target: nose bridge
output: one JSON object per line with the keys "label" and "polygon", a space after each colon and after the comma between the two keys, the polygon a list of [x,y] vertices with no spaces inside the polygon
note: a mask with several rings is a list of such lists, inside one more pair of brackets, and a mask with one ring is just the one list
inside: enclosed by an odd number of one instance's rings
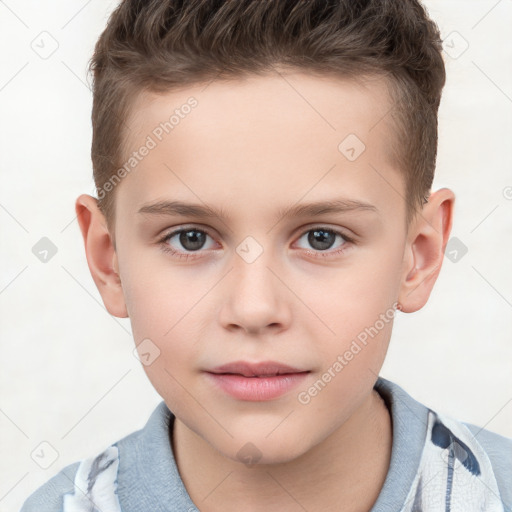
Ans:
{"label": "nose bridge", "polygon": [[223,308],[222,321],[226,325],[236,325],[250,331],[257,331],[265,328],[270,325],[284,323],[285,299],[283,292],[283,284],[275,275],[278,271],[279,265],[273,248],[267,247],[272,237],[268,235],[262,243],[252,236],[247,236],[236,248],[236,253],[233,258],[233,269],[228,280],[228,288]]}
{"label": "nose bridge", "polygon": [[235,290],[242,291],[254,295],[260,295],[263,291],[265,295],[274,296],[276,292],[275,287],[275,277],[270,269],[279,265],[275,260],[275,251],[271,244],[272,236],[267,236],[263,241],[263,235],[259,236],[257,240],[254,236],[248,235],[236,248],[236,255],[234,258],[234,270],[233,285]]}

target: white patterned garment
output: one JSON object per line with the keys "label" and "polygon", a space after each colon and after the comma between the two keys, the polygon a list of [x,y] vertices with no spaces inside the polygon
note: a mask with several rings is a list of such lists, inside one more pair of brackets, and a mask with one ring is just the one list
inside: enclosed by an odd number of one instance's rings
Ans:
{"label": "white patterned garment", "polygon": [[63,498],[63,512],[121,512],[121,509],[117,493],[117,476],[119,464],[119,455],[117,446],[111,446],[96,457],[83,460],[80,465],[75,476],[74,485],[74,494],[66,494]]}
{"label": "white patterned garment", "polygon": [[[499,490],[489,458],[467,427],[460,423],[429,410],[427,435],[418,471],[405,504],[400,512],[504,512]],[[82,461],[76,474],[74,494],[65,494],[63,512],[122,512],[117,494],[117,474],[119,463],[118,449],[115,444],[96,457]]]}
{"label": "white patterned garment", "polygon": [[418,471],[402,512],[504,512],[503,506],[494,472],[489,458],[468,428],[462,424],[430,410],[428,416],[427,442],[424,447]]}

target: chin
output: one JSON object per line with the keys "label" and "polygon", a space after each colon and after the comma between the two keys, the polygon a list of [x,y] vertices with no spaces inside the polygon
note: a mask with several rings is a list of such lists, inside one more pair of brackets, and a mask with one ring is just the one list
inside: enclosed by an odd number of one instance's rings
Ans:
{"label": "chin", "polygon": [[292,435],[287,435],[286,439],[282,437],[276,436],[274,440],[263,437],[244,435],[244,441],[233,441],[229,446],[217,448],[220,453],[236,462],[241,463],[248,467],[268,465],[286,464],[300,457],[310,449],[310,446],[305,443],[302,436]]}

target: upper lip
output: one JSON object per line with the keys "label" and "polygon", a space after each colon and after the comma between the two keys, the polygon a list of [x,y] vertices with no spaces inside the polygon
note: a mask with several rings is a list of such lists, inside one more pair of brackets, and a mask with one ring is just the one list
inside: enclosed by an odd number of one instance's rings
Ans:
{"label": "upper lip", "polygon": [[236,361],[234,362],[228,363],[209,370],[210,373],[223,374],[237,374],[248,377],[274,376],[278,375],[296,373],[301,373],[309,371],[300,369],[274,361],[266,361],[253,363],[242,361]]}

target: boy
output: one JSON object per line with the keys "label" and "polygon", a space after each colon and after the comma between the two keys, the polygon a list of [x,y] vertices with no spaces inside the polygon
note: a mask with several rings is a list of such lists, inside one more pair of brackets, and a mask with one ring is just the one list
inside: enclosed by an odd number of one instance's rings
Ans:
{"label": "boy", "polygon": [[512,507],[512,440],[430,411],[394,384],[378,376],[386,354],[396,309],[409,313],[423,308],[438,277],[451,228],[454,196],[448,188],[431,192],[437,145],[437,113],[445,77],[438,30],[417,0],[316,1],[200,0],[124,0],[114,12],[95,49],[92,159],[98,198],[81,195],[75,205],[91,273],[110,314],[129,318],[146,375],[163,399],[143,429],[113,444],[97,455],[66,467],[28,499],[21,511],[288,511],[510,511]]}

